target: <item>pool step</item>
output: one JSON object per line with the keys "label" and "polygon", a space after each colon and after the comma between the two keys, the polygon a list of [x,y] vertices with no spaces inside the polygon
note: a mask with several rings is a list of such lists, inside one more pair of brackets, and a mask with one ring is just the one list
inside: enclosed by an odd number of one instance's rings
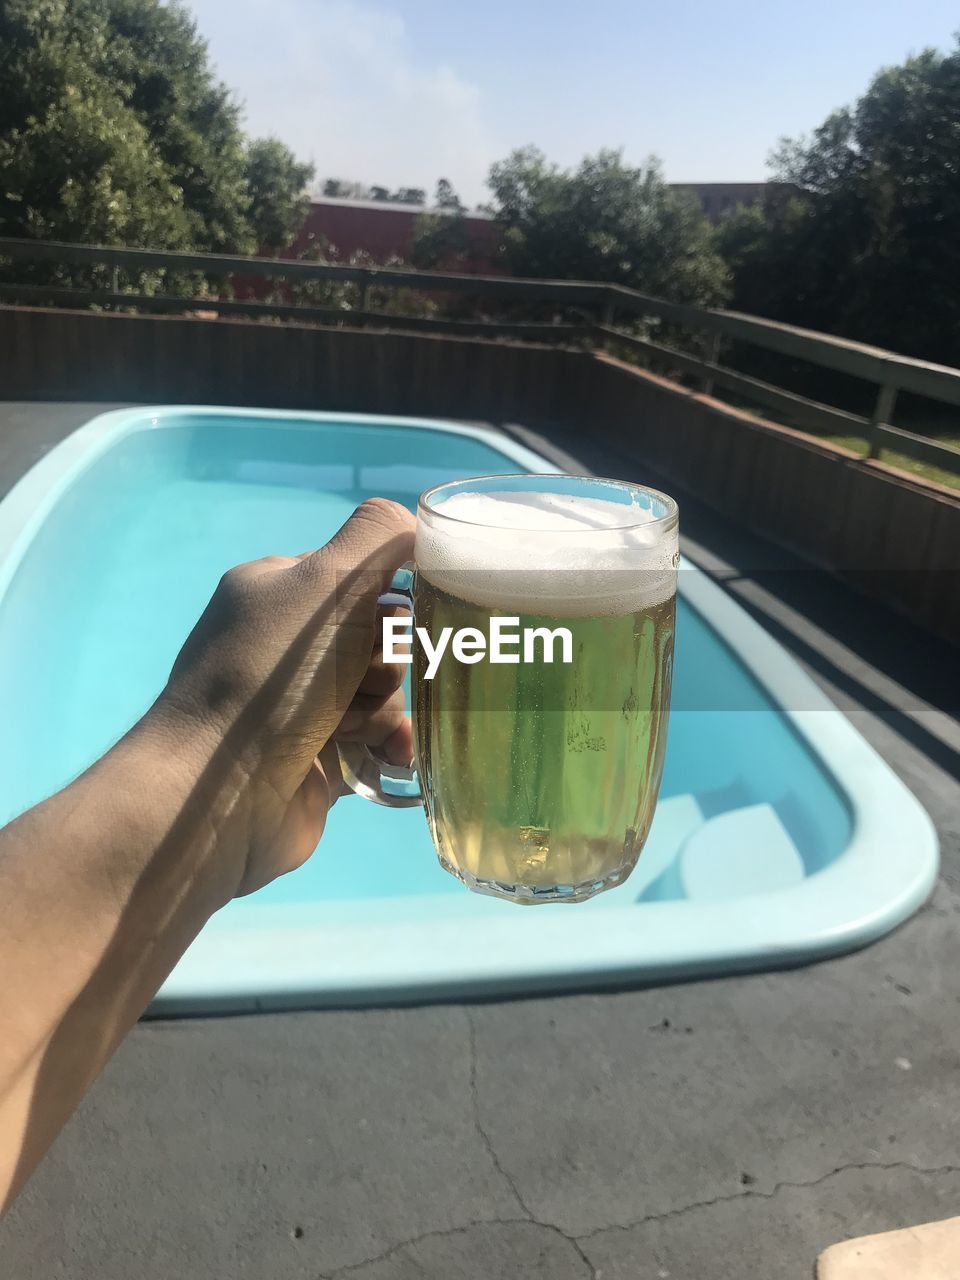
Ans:
{"label": "pool step", "polygon": [[801,855],[773,807],[767,803],[740,807],[706,819],[695,795],[682,795],[663,800],[636,871],[626,885],[603,896],[610,906],[622,902],[629,888],[636,903],[679,900],[717,901],[788,888],[804,880],[805,870]]}
{"label": "pool step", "polygon": [[666,885],[660,886],[660,881],[676,861],[679,852],[690,835],[704,824],[704,815],[695,797],[687,793],[663,798],[658,804],[653,824],[636,869],[625,883],[600,895],[588,904],[593,908],[631,905],[638,901],[650,901],[683,896]]}
{"label": "pool step", "polygon": [[797,848],[771,805],[764,803],[723,813],[710,819],[687,839],[679,859],[679,872],[685,898],[700,901],[715,901],[740,897],[749,894],[790,888],[805,879],[804,864]]}

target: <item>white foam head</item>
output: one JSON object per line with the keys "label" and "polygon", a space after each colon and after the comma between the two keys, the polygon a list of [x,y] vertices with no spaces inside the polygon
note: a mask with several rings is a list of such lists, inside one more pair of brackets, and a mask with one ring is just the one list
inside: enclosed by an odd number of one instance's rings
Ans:
{"label": "white foam head", "polygon": [[595,498],[548,492],[503,492],[458,492],[423,511],[418,519],[415,556],[419,571],[442,590],[486,607],[559,616],[621,615],[669,599],[676,590],[677,520],[661,520],[646,507]]}

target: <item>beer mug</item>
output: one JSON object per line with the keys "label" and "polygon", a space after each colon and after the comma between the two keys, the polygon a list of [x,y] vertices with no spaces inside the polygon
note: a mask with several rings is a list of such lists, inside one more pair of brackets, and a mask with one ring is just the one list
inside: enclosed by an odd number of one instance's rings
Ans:
{"label": "beer mug", "polygon": [[635,866],[652,821],[662,773],[671,685],[678,541],[678,507],[672,498],[658,491],[619,481],[558,475],[489,476],[444,484],[423,493],[418,504],[414,566],[399,571],[387,600],[406,602],[411,611],[414,762],[407,772],[384,764],[361,745],[340,745],[344,779],[355,792],[383,805],[423,804],[440,863],[472,890],[521,903],[579,902],[622,882]]}

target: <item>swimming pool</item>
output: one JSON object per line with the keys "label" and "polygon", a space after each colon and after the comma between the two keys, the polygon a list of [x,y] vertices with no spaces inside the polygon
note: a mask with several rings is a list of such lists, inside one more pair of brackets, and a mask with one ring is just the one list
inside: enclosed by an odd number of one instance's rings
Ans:
{"label": "swimming pool", "polygon": [[[931,822],[909,791],[778,645],[698,569],[686,564],[681,572],[674,697],[661,799],[648,845],[628,882],[587,904],[526,910],[467,892],[438,866],[421,810],[387,811],[350,796],[336,805],[319,852],[302,869],[216,914],[158,995],[157,1010],[326,1004],[570,987],[772,966],[843,951],[886,933],[922,903],[937,873],[937,844]],[[226,567],[239,561],[321,545],[364,497],[377,493],[413,506],[422,489],[460,475],[556,469],[504,436],[482,428],[433,421],[169,406],[101,414],[53,450],[0,503],[0,822],[59,787],[109,746],[154,699],[182,642]]]}

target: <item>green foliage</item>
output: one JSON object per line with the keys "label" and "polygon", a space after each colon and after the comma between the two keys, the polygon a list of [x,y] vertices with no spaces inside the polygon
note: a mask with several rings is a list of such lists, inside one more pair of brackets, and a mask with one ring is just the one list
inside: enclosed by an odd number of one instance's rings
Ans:
{"label": "green foliage", "polygon": [[735,306],[952,364],[960,363],[960,118],[960,45],[947,55],[928,50],[898,66],[881,71],[854,107],[834,112],[808,139],[783,141],[771,160],[778,180],[796,185],[794,199],[770,199],[762,226],[738,212],[721,228],[720,240],[735,277]]}
{"label": "green foliage", "polygon": [[[276,289],[268,300],[315,307],[333,308],[346,312],[360,307],[362,290],[359,284],[320,279],[286,281]],[[416,290],[391,288],[374,283],[367,291],[366,310],[398,315],[430,316],[437,312],[437,304]],[[336,265],[343,263],[339,251],[322,238],[313,238],[298,254],[299,261]],[[383,262],[378,262],[366,251],[356,250],[350,256],[345,265],[371,267],[402,267],[406,265],[400,257],[389,257]]]}
{"label": "green foliage", "polygon": [[314,175],[313,165],[298,163],[290,150],[276,138],[252,141],[246,153],[246,181],[250,199],[248,214],[258,246],[263,250],[277,251],[290,245],[303,224],[309,205],[304,188]]}
{"label": "green foliage", "polygon": [[466,270],[470,264],[470,239],[464,214],[461,210],[447,212],[425,212],[417,216],[409,251],[410,261],[416,268],[427,270],[433,269]]}
{"label": "green foliage", "polygon": [[[302,217],[302,187],[310,171],[273,139],[247,147],[240,125],[238,106],[209,68],[206,46],[179,0],[0,0],[0,234],[81,242],[232,253],[254,252],[261,237],[272,246],[283,242]],[[81,284],[105,283],[100,270],[18,266],[18,277]],[[139,288],[153,288],[158,280],[148,272],[132,282]]]}
{"label": "green foliage", "polygon": [[435,206],[440,209],[456,211],[462,211],[464,207],[453,185],[445,178],[440,178],[436,184],[434,202]]}
{"label": "green foliage", "polygon": [[380,185],[367,186],[358,182],[334,178],[325,180],[322,187],[323,195],[329,198],[337,198],[363,200],[370,200],[387,203],[401,203],[422,205],[426,204],[426,193],[422,188],[402,187],[391,193],[388,187]]}
{"label": "green foliage", "polygon": [[134,119],[95,81],[84,87],[68,83],[59,99],[24,130],[14,130],[0,141],[0,167],[4,187],[0,211],[3,233],[45,239],[113,244],[131,243],[179,247],[189,245],[189,216],[183,204],[181,191],[149,143],[144,125]]}
{"label": "green foliage", "polygon": [[[392,288],[374,283],[369,287],[366,304],[368,310],[385,314],[403,316],[434,316],[439,309],[436,302],[416,289]],[[362,250],[358,250],[350,255],[349,264],[373,267],[402,268],[410,266],[402,257],[389,254],[381,264],[370,254]]]}
{"label": "green foliage", "polygon": [[370,198],[370,189],[360,183],[336,178],[329,178],[324,181],[322,189],[323,195],[329,198],[363,199]]}
{"label": "green foliage", "polygon": [[619,152],[606,150],[585,158],[575,171],[564,171],[547,162],[540,150],[527,146],[492,167],[488,182],[495,197],[495,213],[503,229],[507,258],[516,275],[608,281],[635,287],[645,292],[678,301],[707,305],[722,301],[727,288],[727,271],[715,248],[713,231],[692,195],[668,187],[655,160],[643,168],[626,167]]}

